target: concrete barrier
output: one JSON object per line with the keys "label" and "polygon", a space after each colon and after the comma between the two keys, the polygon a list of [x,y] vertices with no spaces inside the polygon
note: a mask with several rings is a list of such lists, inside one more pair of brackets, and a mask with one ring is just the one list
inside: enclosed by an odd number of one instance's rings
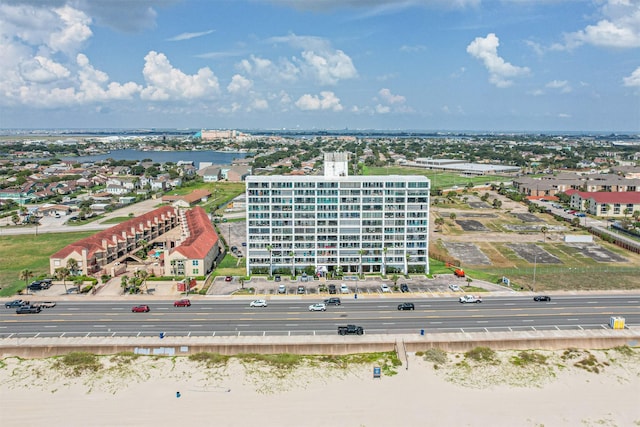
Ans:
{"label": "concrete barrier", "polygon": [[464,352],[481,345],[496,350],[518,350],[531,349],[554,350],[570,348],[588,349],[609,348],[625,345],[635,347],[640,346],[640,330],[631,329],[617,330],[603,329],[601,330],[459,333],[385,335],[289,337],[170,337],[108,337],[58,338],[7,338],[0,340],[0,353],[1,357],[17,356],[27,358],[38,358],[56,356],[79,351],[102,355],[130,352],[154,355],[187,355],[203,352],[211,352],[226,355],[234,355],[244,353],[275,354],[285,353],[315,355],[337,355],[396,351],[396,342],[403,342],[408,353],[437,348],[451,352]]}

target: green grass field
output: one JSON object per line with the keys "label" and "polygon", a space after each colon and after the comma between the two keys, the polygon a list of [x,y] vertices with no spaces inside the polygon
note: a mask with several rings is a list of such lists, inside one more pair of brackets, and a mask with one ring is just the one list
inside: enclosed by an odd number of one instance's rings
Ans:
{"label": "green grass field", "polygon": [[60,233],[24,235],[0,236],[0,296],[7,296],[15,294],[19,290],[25,288],[28,283],[19,280],[20,272],[25,269],[31,270],[34,275],[31,280],[41,277],[49,277],[49,256],[71,243],[80,239],[90,236],[94,232],[74,232],[72,233]]}
{"label": "green grass field", "polygon": [[469,183],[476,185],[483,184],[490,182],[499,182],[508,180],[509,178],[494,176],[463,177],[455,173],[435,171],[421,168],[402,167],[398,166],[384,167],[371,167],[363,166],[363,175],[419,175],[428,177],[431,181],[432,189],[450,188],[456,186],[462,188]]}

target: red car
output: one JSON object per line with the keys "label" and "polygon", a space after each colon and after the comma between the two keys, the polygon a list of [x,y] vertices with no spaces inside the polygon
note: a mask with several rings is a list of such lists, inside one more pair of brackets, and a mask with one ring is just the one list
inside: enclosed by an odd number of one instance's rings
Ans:
{"label": "red car", "polygon": [[149,312],[150,310],[149,306],[147,305],[136,305],[138,306],[134,306],[131,311],[134,312]]}
{"label": "red car", "polygon": [[191,304],[190,300],[188,299],[182,299],[174,302],[174,307],[189,307]]}
{"label": "red car", "polygon": [[232,281],[232,276],[226,276],[225,279],[225,281],[229,282]]}

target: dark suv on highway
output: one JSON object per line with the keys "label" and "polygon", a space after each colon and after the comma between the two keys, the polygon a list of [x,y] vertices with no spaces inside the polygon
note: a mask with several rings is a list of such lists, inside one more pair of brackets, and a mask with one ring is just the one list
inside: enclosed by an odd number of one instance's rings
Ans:
{"label": "dark suv on highway", "polygon": [[398,305],[398,310],[415,310],[415,308],[414,304],[409,302],[405,302]]}
{"label": "dark suv on highway", "polygon": [[326,299],[325,298],[324,303],[327,305],[341,305],[341,301],[340,298],[334,297]]}

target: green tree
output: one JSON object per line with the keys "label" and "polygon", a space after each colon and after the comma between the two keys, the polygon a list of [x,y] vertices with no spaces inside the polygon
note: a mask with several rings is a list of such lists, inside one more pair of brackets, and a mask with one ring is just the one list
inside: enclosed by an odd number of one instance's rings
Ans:
{"label": "green tree", "polygon": [[386,255],[388,251],[388,246],[387,248],[386,246],[382,248],[382,254],[383,252],[382,261],[383,270],[382,273],[385,277],[386,275]]}
{"label": "green tree", "polygon": [[28,283],[30,279],[34,276],[34,274],[31,270],[27,269],[23,269],[19,274],[19,279],[25,281],[25,287],[28,291]]}
{"label": "green tree", "polygon": [[65,293],[67,292],[66,281],[67,278],[69,277],[70,273],[69,269],[65,267],[60,267],[55,270],[55,275],[58,279],[63,281],[63,285],[65,289]]}
{"label": "green tree", "polygon": [[445,222],[444,218],[440,217],[437,217],[434,222],[438,230],[442,231],[442,227],[445,223]]}
{"label": "green tree", "polygon": [[66,266],[69,271],[71,275],[76,275],[80,272],[77,270],[79,269],[79,265],[76,259],[70,258],[67,262]]}
{"label": "green tree", "polygon": [[359,256],[359,262],[360,260],[359,267],[359,274],[362,278],[363,272],[363,256],[368,252],[364,249],[360,249],[358,252]]}
{"label": "green tree", "polygon": [[267,245],[266,248],[269,253],[269,275],[270,277],[273,276],[273,259],[272,254],[273,246],[271,245]]}

